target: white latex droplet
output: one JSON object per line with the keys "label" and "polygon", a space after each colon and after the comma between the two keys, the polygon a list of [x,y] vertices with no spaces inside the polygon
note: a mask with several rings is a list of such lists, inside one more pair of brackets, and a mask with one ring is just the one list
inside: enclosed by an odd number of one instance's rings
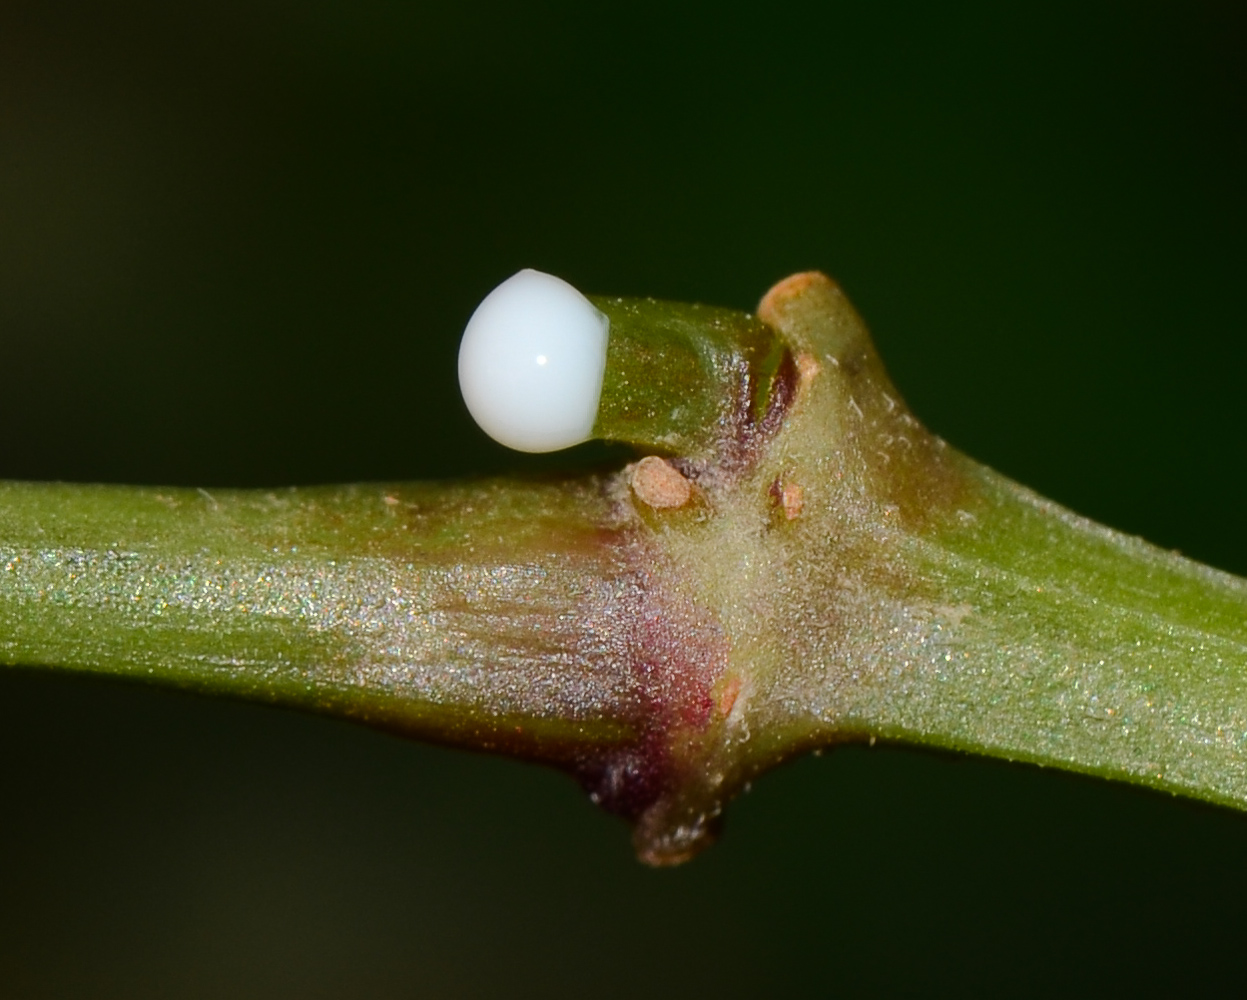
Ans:
{"label": "white latex droplet", "polygon": [[501,283],[479,304],[465,328],[459,351],[458,368],[461,393],[472,416],[486,433],[507,447],[526,452],[546,452],[566,448],[589,439],[596,419],[605,368],[609,321],[578,290],[560,278],[527,268]]}

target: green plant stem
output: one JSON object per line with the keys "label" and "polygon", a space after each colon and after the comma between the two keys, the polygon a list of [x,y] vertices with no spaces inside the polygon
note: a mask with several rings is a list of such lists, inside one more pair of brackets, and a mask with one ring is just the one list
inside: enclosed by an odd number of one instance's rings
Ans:
{"label": "green plant stem", "polygon": [[640,857],[658,865],[683,861],[711,840],[723,805],[756,774],[804,749],[875,737],[1053,765],[1247,808],[1247,583],[1089,522],[973,463],[921,427],[890,384],[861,321],[838,288],[822,275],[795,275],[768,293],[756,317],[670,303],[597,300],[613,321],[599,432],[666,456],[584,479],[223,491],[0,483],[0,649],[7,664],[96,672],[346,716],[411,736],[544,761],[574,773],[595,801],[633,821]]}
{"label": "green plant stem", "polygon": [[852,652],[845,662],[827,656],[821,685],[803,685],[806,738],[811,744],[874,737],[1027,761],[1121,780],[1247,809],[1247,582],[1090,522],[967,460],[968,471],[980,489],[957,521],[926,537],[905,537],[899,555],[922,583],[899,599],[880,598],[872,620],[854,622],[837,641]]}
{"label": "green plant stem", "polygon": [[[625,576],[619,548],[601,543],[610,534],[610,506],[592,484],[554,486],[537,484],[385,485],[242,492],[46,484],[0,483],[0,633],[5,663],[95,672],[344,715],[424,738],[487,748],[493,745],[557,760],[564,745],[610,743],[629,733],[627,698],[608,664],[612,582]],[[533,679],[570,662],[577,673],[544,686]]]}
{"label": "green plant stem", "polygon": [[605,383],[594,437],[627,443],[652,451],[703,461],[711,459],[722,447],[726,429],[739,422],[762,423],[778,395],[782,396],[784,375],[790,375],[791,357],[775,330],[750,315],[731,310],[648,299],[597,297],[592,301],[611,320]]}
{"label": "green plant stem", "polygon": [[[945,550],[937,555],[949,596],[965,606],[974,594],[975,612],[963,621],[959,668],[946,670],[915,713],[897,712],[894,723],[954,747],[1056,765],[1142,784],[1240,808],[1247,807],[1247,582],[1090,522],[978,466],[986,507],[973,523],[941,540]],[[935,700],[979,706],[973,711],[934,710]],[[1008,671],[988,669],[1005,657]]]}

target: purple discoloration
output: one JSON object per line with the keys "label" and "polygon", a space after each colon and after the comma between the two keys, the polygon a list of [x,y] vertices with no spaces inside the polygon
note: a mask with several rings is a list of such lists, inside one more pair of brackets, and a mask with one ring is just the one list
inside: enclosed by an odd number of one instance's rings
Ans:
{"label": "purple discoloration", "polygon": [[[800,379],[800,372],[795,358],[791,350],[785,349],[779,366],[772,380],[766,411],[761,419],[754,426],[754,438],[758,444],[772,437],[782,424],[788,409],[795,399]],[[750,395],[756,395],[756,388]]]}
{"label": "purple discoloration", "polygon": [[[717,721],[713,688],[727,666],[727,641],[721,626],[710,613],[657,581],[655,572],[641,570],[641,585],[633,590],[635,604],[627,610],[626,662],[620,665],[629,672],[636,689],[637,739],[588,755],[573,769],[593,800],[611,812],[638,823],[648,815],[665,814],[686,793],[690,774],[702,764],[693,751]],[[637,544],[630,553],[631,559],[652,560],[657,556],[646,546]]]}
{"label": "purple discoloration", "polygon": [[[636,823],[638,849],[644,859],[656,864],[676,863],[693,854],[712,834],[713,819],[718,809],[718,792],[707,779],[708,762],[722,750],[724,712],[718,710],[713,689],[728,667],[728,642],[720,621],[680,590],[680,577],[648,539],[638,535],[625,545],[626,561],[638,574],[629,605],[616,609],[626,629],[622,667],[630,673],[636,695],[636,739],[587,755],[573,769],[595,803]],[[780,429],[799,386],[799,370],[792,352],[785,350],[777,369],[767,384],[761,384],[745,358],[737,358],[739,389],[723,419],[719,450],[712,463],[673,459],[671,463],[711,492],[731,487],[755,463],[762,448]],[[765,408],[759,405],[758,394],[766,392]]]}
{"label": "purple discoloration", "polygon": [[[768,382],[760,384],[756,371],[745,356],[736,357],[735,362],[737,387],[728,407],[720,419],[720,433],[717,451],[713,459],[697,461],[679,457],[671,458],[670,463],[691,479],[707,486],[718,484],[728,486],[755,464],[761,450],[780,428],[797,393],[800,377],[795,357],[790,350],[785,349],[775,372]],[[759,398],[765,392],[765,408],[759,418]]]}

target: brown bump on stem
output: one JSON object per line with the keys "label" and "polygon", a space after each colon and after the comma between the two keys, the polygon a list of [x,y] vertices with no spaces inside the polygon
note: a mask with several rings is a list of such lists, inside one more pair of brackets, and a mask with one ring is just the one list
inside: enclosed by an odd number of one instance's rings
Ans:
{"label": "brown bump on stem", "polygon": [[814,356],[805,352],[797,354],[795,361],[798,373],[798,398],[807,393],[814,379],[821,373],[822,367]]}
{"label": "brown bump on stem", "polygon": [[803,488],[795,483],[786,483],[782,488],[781,505],[787,519],[794,520],[801,514],[804,504]]}
{"label": "brown bump on stem", "polygon": [[726,718],[730,713],[736,702],[742,687],[741,677],[733,675],[727,678],[717,698],[717,707],[720,715]]}
{"label": "brown bump on stem", "polygon": [[781,477],[777,477],[770,485],[768,493],[772,500],[784,513],[786,519],[790,521],[800,516],[804,506],[804,490],[800,485],[790,482],[784,482]]}
{"label": "brown bump on stem", "polygon": [[690,500],[692,489],[690,482],[676,469],[660,457],[650,455],[634,465],[631,475],[631,486],[636,495],[646,504],[657,509],[679,508]]}
{"label": "brown bump on stem", "polygon": [[778,282],[763,296],[756,313],[759,319],[774,327],[780,326],[785,307],[791,300],[799,297],[813,286],[821,284],[833,288],[839,287],[830,278],[818,271],[809,271],[792,275]]}

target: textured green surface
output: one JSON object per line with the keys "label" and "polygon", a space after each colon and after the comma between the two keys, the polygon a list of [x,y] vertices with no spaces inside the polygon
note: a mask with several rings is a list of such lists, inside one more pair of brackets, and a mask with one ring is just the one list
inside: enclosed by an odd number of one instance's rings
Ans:
{"label": "textured green surface", "polygon": [[[608,505],[591,483],[563,488],[534,485],[380,485],[243,492],[37,484],[0,485],[0,634],[7,663],[89,671],[348,716],[423,737],[486,747],[498,731],[610,741],[620,728],[619,691],[592,680],[605,670],[585,646],[604,610],[601,583],[612,568],[596,537],[608,529]],[[527,683],[533,667],[571,659],[579,663],[584,682],[564,685],[556,713],[541,685]]]}
{"label": "textured green surface", "polygon": [[594,432],[597,437],[631,444],[647,450],[704,460],[710,457],[734,422],[744,418],[762,422],[784,355],[783,344],[772,331],[753,317],[733,310],[652,300],[597,297],[594,303],[610,317],[611,331],[602,400]]}
{"label": "textured green surface", "polygon": [[901,655],[910,664],[894,682],[881,685],[888,695],[852,709],[867,730],[893,738],[912,739],[1127,780],[1240,808],[1247,807],[1247,582],[1091,523],[981,468],[986,502],[963,525],[912,555],[937,582],[941,600],[935,635]]}

